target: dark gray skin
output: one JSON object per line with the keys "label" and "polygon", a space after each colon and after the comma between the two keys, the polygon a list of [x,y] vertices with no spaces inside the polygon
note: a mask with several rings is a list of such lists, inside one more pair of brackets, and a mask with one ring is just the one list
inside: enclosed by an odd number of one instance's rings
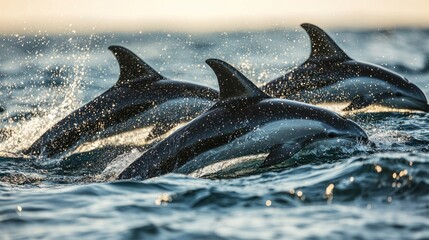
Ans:
{"label": "dark gray skin", "polygon": [[377,65],[358,61],[351,59],[322,29],[310,24],[302,24],[301,26],[305,29],[309,36],[311,41],[311,53],[309,59],[301,65],[293,69],[285,75],[267,83],[261,87],[263,91],[272,96],[305,102],[313,104],[351,102],[344,110],[346,111],[362,109],[371,105],[375,104],[391,108],[415,110],[429,112],[429,107],[425,94],[415,85],[399,74]]}
{"label": "dark gray skin", "polygon": [[211,108],[145,152],[119,175],[119,179],[139,178],[146,179],[177,171],[185,173],[195,170],[195,165],[202,168],[208,163],[214,163],[221,160],[261,153],[269,153],[261,167],[267,167],[281,162],[289,158],[306,146],[314,142],[326,139],[339,138],[355,141],[368,141],[367,135],[357,124],[329,110],[303,103],[270,97],[257,88],[254,84],[234,68],[221,60],[209,59],[207,63],[214,71],[218,79],[220,92],[219,101]]}
{"label": "dark gray skin", "polygon": [[51,157],[69,150],[84,141],[107,135],[111,135],[141,127],[154,126],[148,138],[154,138],[165,133],[179,123],[188,121],[210,107],[218,96],[217,90],[195,84],[167,79],[158,73],[128,49],[118,46],[110,46],[109,49],[115,54],[120,66],[120,76],[118,81],[115,85],[93,100],[64,118],[48,130],[28,149],[23,153],[34,155],[40,155]]}

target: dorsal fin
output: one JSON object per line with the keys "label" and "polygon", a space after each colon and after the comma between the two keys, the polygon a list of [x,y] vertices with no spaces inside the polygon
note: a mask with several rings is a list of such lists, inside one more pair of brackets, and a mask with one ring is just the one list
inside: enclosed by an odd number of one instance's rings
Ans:
{"label": "dorsal fin", "polygon": [[126,48],[125,47],[117,46],[113,45],[108,48],[115,56],[119,64],[120,68],[120,73],[119,78],[116,85],[123,85],[127,84],[131,82],[135,79],[140,78],[150,79],[151,81],[155,81],[159,80],[166,79],[155,70],[147,64],[135,54]]}
{"label": "dorsal fin", "polygon": [[219,87],[219,98],[221,101],[236,98],[243,98],[258,97],[269,98],[269,96],[264,93],[247,78],[241,73],[236,69],[227,63],[223,61],[216,59],[207,59],[206,62],[213,70],[217,76]]}
{"label": "dorsal fin", "polygon": [[309,59],[306,61],[310,62],[321,61],[325,60],[334,61],[339,61],[352,60],[328,35],[328,34],[318,27],[314,25],[308,23],[305,23],[300,26],[305,29],[310,38],[311,44],[311,53]]}

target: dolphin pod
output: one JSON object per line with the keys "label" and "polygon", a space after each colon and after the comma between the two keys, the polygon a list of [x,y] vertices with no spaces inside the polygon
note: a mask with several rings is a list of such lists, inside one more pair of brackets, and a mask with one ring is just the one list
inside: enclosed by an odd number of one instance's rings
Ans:
{"label": "dolphin pod", "polygon": [[236,69],[221,60],[210,59],[205,62],[212,68],[217,77],[220,91],[219,100],[214,106],[145,152],[119,175],[119,179],[136,178],[145,179],[176,171],[187,173],[200,167],[226,159],[261,153],[270,153],[260,167],[267,167],[281,162],[289,158],[311,143],[318,141],[335,138],[349,139],[353,141],[367,141],[369,136],[355,123],[329,110],[307,104],[289,100],[273,98],[264,93]]}
{"label": "dolphin pod", "polygon": [[50,128],[24,152],[25,154],[40,155],[51,157],[71,149],[80,143],[98,137],[111,135],[141,127],[154,126],[148,138],[155,138],[165,133],[180,122],[188,121],[212,105],[213,101],[217,98],[217,91],[210,88],[186,82],[171,80],[161,75],[126,48],[118,46],[112,46],[108,48],[113,52],[119,63],[120,69],[120,76],[115,85],[85,105],[70,114]]}
{"label": "dolphin pod", "polygon": [[314,104],[323,103],[351,103],[343,110],[347,111],[361,109],[372,105],[379,105],[391,108],[415,110],[429,112],[429,107],[425,94],[415,85],[399,74],[377,65],[354,60],[345,53],[323,30],[314,25],[306,23],[301,25],[308,34],[311,42],[311,52],[308,60],[284,75],[263,85],[261,89],[270,95],[278,97],[301,101]]}
{"label": "dolphin pod", "polygon": [[279,163],[291,157],[305,147],[315,142],[336,138],[367,142],[369,137],[357,124],[331,111],[307,104],[351,102],[345,111],[361,109],[374,104],[395,108],[404,108],[414,110],[429,111],[426,97],[419,88],[398,74],[376,65],[352,60],[322,29],[310,24],[302,24],[311,39],[311,54],[306,62],[286,74],[258,88],[232,66],[220,60],[210,59],[206,61],[216,74],[220,91],[187,82],[170,80],[161,75],[128,49],[118,46],[109,47],[119,62],[120,74],[118,82],[107,91],[61,120],[47,131],[28,149],[23,153],[51,157],[72,149],[82,142],[142,127],[154,126],[149,135],[148,140],[161,136],[179,123],[193,120],[145,152],[119,175],[120,179],[133,178],[138,177],[144,179],[175,171],[184,173],[188,173],[210,164],[232,158],[261,153],[269,153],[261,167],[268,167]]}

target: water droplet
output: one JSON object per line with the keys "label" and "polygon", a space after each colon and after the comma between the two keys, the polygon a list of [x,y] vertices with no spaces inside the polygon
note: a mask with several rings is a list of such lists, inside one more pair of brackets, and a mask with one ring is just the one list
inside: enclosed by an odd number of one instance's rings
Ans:
{"label": "water droplet", "polygon": [[332,195],[333,194],[333,190],[335,186],[333,185],[335,184],[329,184],[325,191],[325,195],[328,196]]}
{"label": "water droplet", "polygon": [[399,177],[402,177],[408,174],[408,171],[406,169],[402,170],[399,174]]}
{"label": "water droplet", "polygon": [[393,202],[392,201],[392,197],[390,196],[388,196],[387,201],[389,203]]}
{"label": "water droplet", "polygon": [[170,203],[172,200],[172,199],[170,195],[166,193],[161,194],[155,201],[155,204],[158,206],[162,204],[163,205],[167,205],[169,201]]}
{"label": "water droplet", "polygon": [[375,168],[376,172],[379,173],[382,171],[382,167],[380,165],[376,165]]}

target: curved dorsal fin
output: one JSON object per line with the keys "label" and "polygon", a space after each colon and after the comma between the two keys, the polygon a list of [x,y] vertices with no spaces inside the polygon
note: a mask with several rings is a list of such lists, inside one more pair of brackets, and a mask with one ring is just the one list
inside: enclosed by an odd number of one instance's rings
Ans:
{"label": "curved dorsal fin", "polygon": [[311,53],[308,61],[312,62],[317,61],[326,60],[333,61],[337,61],[352,60],[328,35],[328,34],[318,27],[314,25],[308,23],[305,23],[300,26],[305,29],[310,38],[311,44]]}
{"label": "curved dorsal fin", "polygon": [[117,46],[113,45],[108,48],[115,56],[119,64],[120,68],[120,73],[119,78],[116,84],[119,85],[129,84],[131,82],[135,79],[140,78],[151,79],[149,80],[155,81],[159,80],[166,79],[155,70],[147,64],[135,54],[126,48],[125,47]]}
{"label": "curved dorsal fin", "polygon": [[207,59],[206,62],[213,70],[217,76],[219,87],[219,98],[221,101],[236,98],[240,98],[259,97],[268,98],[269,96],[264,93],[247,78],[241,73],[236,69],[227,63],[223,61],[216,59]]}

